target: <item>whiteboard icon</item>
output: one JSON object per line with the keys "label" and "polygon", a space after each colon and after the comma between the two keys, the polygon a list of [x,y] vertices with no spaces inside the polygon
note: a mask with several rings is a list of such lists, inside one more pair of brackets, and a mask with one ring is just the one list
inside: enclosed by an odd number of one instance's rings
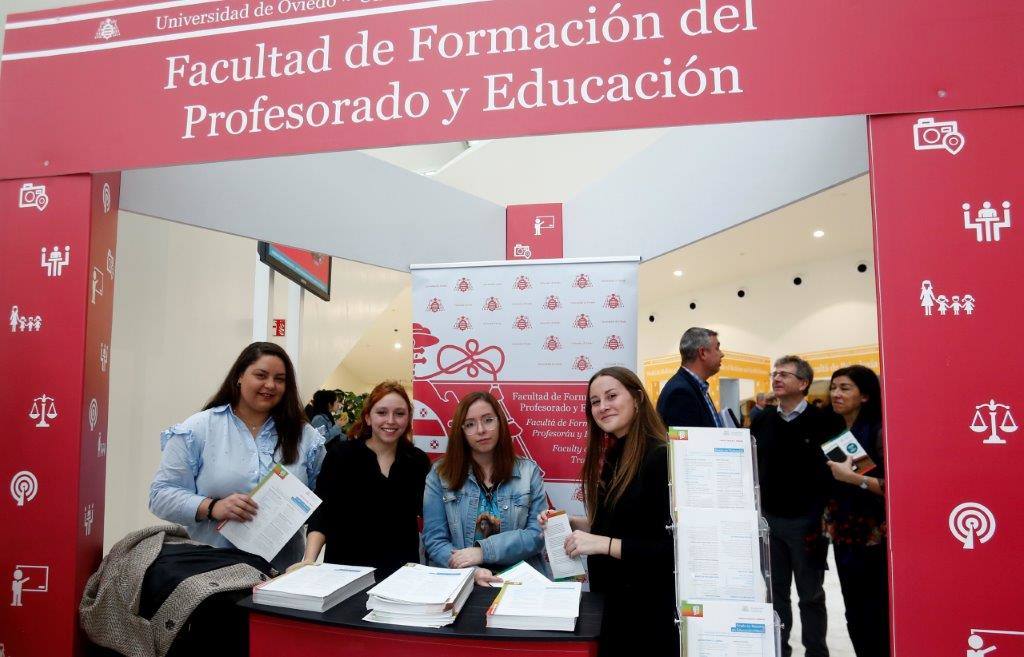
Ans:
{"label": "whiteboard icon", "polygon": [[38,491],[38,481],[35,475],[29,471],[24,470],[15,474],[10,483],[10,492],[18,506],[24,506],[25,502],[33,501]]}
{"label": "whiteboard icon", "polygon": [[996,521],[991,511],[982,504],[974,502],[965,502],[954,508],[949,517],[949,529],[954,538],[963,544],[963,549],[972,551],[975,547],[975,540],[979,543],[985,543],[992,538],[996,529]]}
{"label": "whiteboard icon", "polygon": [[22,597],[24,593],[44,593],[48,591],[48,580],[49,570],[47,566],[23,565],[17,564],[12,575],[12,601],[11,606],[23,606]]}
{"label": "whiteboard icon", "polygon": [[915,150],[921,151],[928,150],[945,150],[953,155],[958,154],[963,148],[965,144],[965,136],[959,131],[957,121],[936,121],[933,117],[919,119],[913,127],[915,144]]}
{"label": "whiteboard icon", "polygon": [[997,403],[992,399],[988,402],[975,406],[976,411],[970,426],[972,431],[979,434],[988,432],[989,436],[982,442],[986,444],[1006,444],[1006,440],[998,434],[998,430],[1008,434],[1017,432],[1018,427],[1011,413],[1011,407],[1006,404]]}
{"label": "whiteboard icon", "polygon": [[555,228],[555,215],[545,215],[543,216],[536,216],[534,220],[534,236],[541,236],[544,229],[551,229]]}

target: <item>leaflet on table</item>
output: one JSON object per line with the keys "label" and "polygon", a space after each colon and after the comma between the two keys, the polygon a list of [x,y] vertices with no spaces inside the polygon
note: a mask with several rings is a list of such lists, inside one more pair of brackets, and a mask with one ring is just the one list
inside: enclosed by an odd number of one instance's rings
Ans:
{"label": "leaflet on table", "polygon": [[278,593],[303,596],[326,597],[344,587],[374,571],[372,567],[342,565],[325,563],[307,565],[257,586],[265,593]]}
{"label": "leaflet on table", "polygon": [[677,595],[679,600],[703,599],[708,600],[761,602],[767,600],[760,559],[761,541],[757,512],[750,510],[722,510],[685,507],[678,512],[676,536],[678,565],[677,570]]}
{"label": "leaflet on table", "polygon": [[525,561],[521,561],[510,568],[494,574],[501,578],[502,582],[493,582],[489,584],[492,587],[500,588],[506,583],[533,584],[545,585],[552,583],[549,579]]}
{"label": "leaflet on table", "polygon": [[580,582],[548,582],[544,584],[526,584],[508,583],[503,586],[501,592],[494,600],[487,613],[509,616],[525,616],[571,618],[576,618],[579,614],[582,586]]}
{"label": "leaflet on table", "polygon": [[683,654],[687,657],[776,657],[775,625],[772,605],[767,603],[704,602],[684,604],[680,609]]}
{"label": "leaflet on table", "polygon": [[821,447],[826,456],[833,461],[842,463],[850,459],[854,462],[851,466],[854,472],[863,475],[874,469],[876,465],[854,435],[848,430],[835,438],[825,443]]}
{"label": "leaflet on table", "polygon": [[673,508],[688,507],[735,509],[755,509],[753,463],[749,429],[728,429],[673,427],[669,429]]}
{"label": "leaflet on table", "polygon": [[475,568],[452,569],[427,566],[420,564],[407,564],[370,590],[368,594],[384,600],[392,600],[408,604],[433,604],[444,605],[455,600],[467,580],[471,579]]}
{"label": "leaflet on table", "polygon": [[276,464],[250,495],[259,508],[252,520],[245,522],[226,520],[218,524],[218,531],[237,548],[260,556],[269,561],[273,559],[322,502],[301,480],[293,475],[282,465]]}
{"label": "leaflet on table", "polygon": [[552,578],[556,580],[583,575],[586,571],[582,560],[579,556],[571,558],[565,551],[565,541],[572,533],[569,516],[563,509],[549,516],[545,524],[544,535],[545,549],[552,572]]}

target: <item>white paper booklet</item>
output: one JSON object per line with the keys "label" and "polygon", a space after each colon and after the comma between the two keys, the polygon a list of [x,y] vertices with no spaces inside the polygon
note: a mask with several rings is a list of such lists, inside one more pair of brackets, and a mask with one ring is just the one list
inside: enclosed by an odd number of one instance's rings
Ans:
{"label": "white paper booklet", "polygon": [[508,629],[568,631],[574,631],[579,612],[582,586],[580,582],[551,582],[547,584],[521,584],[509,583],[504,585],[487,612],[486,627]]}
{"label": "white paper booklet", "polygon": [[669,429],[673,508],[692,507],[730,509],[756,509],[753,480],[753,464],[749,429],[686,428],[673,427]]}
{"label": "white paper booklet", "polygon": [[757,513],[752,510],[718,510],[687,507],[679,510],[676,534],[678,567],[676,588],[678,601],[699,599],[761,602],[765,601],[765,586],[760,563],[760,538]]}
{"label": "white paper booklet", "polygon": [[776,657],[774,617],[772,605],[765,603],[746,603],[708,602],[685,605],[682,611],[682,645],[684,657]]}
{"label": "white paper booklet", "polygon": [[545,549],[552,572],[552,577],[556,580],[583,575],[586,571],[582,558],[567,555],[564,548],[565,541],[572,533],[568,514],[564,511],[556,511],[554,515],[549,516],[545,524],[544,535]]}
{"label": "white paper booklet", "polygon": [[490,586],[500,588],[507,582],[523,584],[537,584],[544,585],[552,582],[547,577],[538,571],[525,561],[522,561],[505,570],[494,574],[502,579],[502,582],[491,583]]}
{"label": "white paper booklet", "polygon": [[291,538],[306,522],[315,509],[321,504],[321,500],[301,481],[280,464],[276,464],[250,495],[259,507],[255,517],[248,522],[222,521],[218,527],[219,532],[237,548],[262,557],[270,562]]}
{"label": "white paper booklet", "polygon": [[323,563],[306,565],[296,570],[258,585],[254,588],[253,601],[259,604],[323,612],[374,583],[373,567],[351,566]]}
{"label": "white paper booklet", "polygon": [[368,592],[367,608],[370,612],[364,620],[391,624],[426,627],[439,627],[453,623],[473,589],[473,574],[476,568],[451,569],[432,567],[419,564],[406,564]]}

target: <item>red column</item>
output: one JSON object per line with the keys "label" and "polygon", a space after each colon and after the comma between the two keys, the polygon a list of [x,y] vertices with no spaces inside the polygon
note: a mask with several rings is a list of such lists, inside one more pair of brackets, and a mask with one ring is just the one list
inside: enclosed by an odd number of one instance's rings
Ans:
{"label": "red column", "polygon": [[114,288],[119,173],[0,182],[0,223],[4,236],[0,243],[0,308],[5,321],[0,327],[0,367],[6,382],[0,401],[0,424],[8,435],[0,455],[0,483],[3,487],[0,516],[5,538],[0,543],[0,644],[11,657],[69,655],[80,651],[77,608],[85,582],[102,557],[110,339]]}
{"label": "red column", "polygon": [[1024,312],[1019,292],[1024,244],[1024,227],[1014,214],[1024,210],[1024,107],[871,118],[869,124],[885,424],[888,516],[890,527],[890,580],[893,639],[896,656],[981,654],[994,646],[1000,654],[1024,654],[1024,617],[1021,606],[1024,572],[1019,561],[1024,551],[1024,516],[1020,504],[1020,465],[1024,456],[1024,434],[1017,432],[1014,414],[1024,415],[1024,397],[1020,383],[1024,344],[1019,338]]}

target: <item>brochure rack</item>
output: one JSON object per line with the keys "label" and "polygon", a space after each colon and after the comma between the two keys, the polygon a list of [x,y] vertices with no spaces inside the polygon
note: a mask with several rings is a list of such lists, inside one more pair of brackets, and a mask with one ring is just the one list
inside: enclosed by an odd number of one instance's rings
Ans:
{"label": "brochure rack", "polygon": [[[687,647],[691,632],[712,632],[725,640],[759,640],[763,657],[781,656],[781,621],[771,606],[771,585],[769,527],[761,512],[761,499],[757,463],[756,444],[747,429],[722,429],[671,427],[669,433],[670,465],[669,488],[673,540],[677,622],[680,634],[681,656],[699,657],[699,653]],[[681,549],[680,533],[689,516],[705,515],[707,510],[720,510],[723,516],[751,511],[756,514],[756,531],[748,535],[752,543],[750,553],[759,555],[759,563],[755,564],[754,577],[762,578],[745,594],[722,588],[717,596],[710,594],[697,599],[685,599],[687,584],[695,574],[688,571],[687,560]],[[762,622],[743,622],[744,616],[760,618]],[[718,572],[722,581],[730,581],[730,573]],[[740,491],[729,490],[729,485],[739,485]],[[732,614],[738,614],[736,623],[731,624]],[[693,469],[687,470],[688,457],[693,464]],[[707,578],[706,569],[700,575]],[[734,534],[729,541],[738,540]]]}

